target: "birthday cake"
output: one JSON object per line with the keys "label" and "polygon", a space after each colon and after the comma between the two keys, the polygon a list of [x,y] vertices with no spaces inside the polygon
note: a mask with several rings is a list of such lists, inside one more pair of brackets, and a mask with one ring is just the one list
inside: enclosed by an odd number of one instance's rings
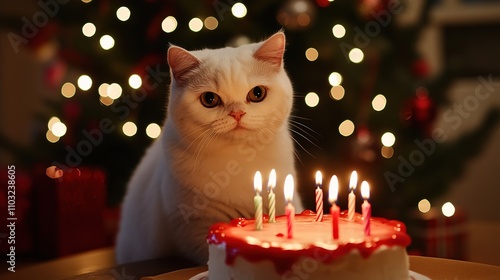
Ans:
{"label": "birthday cake", "polygon": [[409,261],[406,248],[411,243],[404,224],[397,221],[380,218],[370,218],[371,235],[365,235],[363,216],[356,213],[353,221],[347,221],[347,212],[341,212],[338,221],[338,237],[332,238],[332,215],[324,215],[321,222],[315,221],[316,215],[310,211],[305,211],[295,216],[293,228],[293,238],[287,237],[287,216],[276,217],[276,222],[272,223],[264,216],[262,230],[255,230],[255,220],[240,218],[227,223],[217,223],[211,227],[207,239],[209,246],[208,276],[209,280],[242,279],[287,279],[291,280],[308,279],[384,279],[409,279]]}

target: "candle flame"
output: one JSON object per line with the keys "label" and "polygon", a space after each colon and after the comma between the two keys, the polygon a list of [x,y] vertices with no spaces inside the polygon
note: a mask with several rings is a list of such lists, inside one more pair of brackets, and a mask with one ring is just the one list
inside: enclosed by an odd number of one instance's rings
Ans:
{"label": "candle flame", "polygon": [[262,176],[259,170],[255,173],[254,180],[254,188],[257,193],[260,193],[262,189]]}
{"label": "candle flame", "polygon": [[289,173],[286,177],[284,187],[284,193],[285,199],[287,202],[291,202],[293,198],[294,187],[294,183],[293,176],[290,174]]}
{"label": "candle flame", "polygon": [[316,174],[316,186],[319,187],[321,186],[322,182],[322,173],[319,171],[317,171]]}
{"label": "candle flame", "polygon": [[336,175],[333,175],[330,181],[329,190],[329,200],[332,205],[337,199],[338,197],[338,192],[339,186],[338,179]]}
{"label": "candle flame", "polygon": [[352,191],[356,188],[358,179],[358,176],[356,171],[354,171],[351,173],[350,184],[350,190]]}
{"label": "candle flame", "polygon": [[370,195],[370,189],[369,184],[365,181],[364,180],[361,184],[361,194],[364,199],[369,199]]}
{"label": "candle flame", "polygon": [[269,181],[268,182],[268,187],[270,191],[271,189],[271,191],[275,188],[276,184],[276,173],[275,169],[272,169],[270,173]]}

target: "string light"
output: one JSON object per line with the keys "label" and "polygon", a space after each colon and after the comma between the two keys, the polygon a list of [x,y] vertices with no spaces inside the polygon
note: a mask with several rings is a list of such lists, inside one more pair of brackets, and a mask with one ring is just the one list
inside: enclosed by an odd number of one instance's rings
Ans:
{"label": "string light", "polygon": [[305,53],[306,58],[310,61],[316,61],[319,55],[318,51],[314,48],[308,48]]}
{"label": "string light", "polygon": [[329,75],[328,79],[331,86],[337,86],[341,84],[342,80],[342,76],[337,72],[333,72]]}
{"label": "string light", "polygon": [[89,90],[92,86],[92,79],[87,75],[82,75],[78,78],[77,83],[78,87],[82,90],[85,91]]}
{"label": "string light", "polygon": [[203,22],[198,18],[194,18],[189,21],[189,27],[191,31],[195,32],[199,32],[203,27]]}
{"label": "string light", "polygon": [[46,138],[49,142],[53,143],[57,143],[55,142],[59,141],[60,137],[55,136],[52,132],[53,131],[49,130],[46,133]]}
{"label": "string light", "polygon": [[332,34],[333,32],[334,37],[339,38],[343,38],[345,35],[346,34],[346,30],[343,25],[339,24],[335,24],[332,29]]}
{"label": "string light", "polygon": [[85,24],[84,24],[82,28],[82,32],[84,36],[89,37],[91,37],[95,35],[96,31],[96,27],[93,23],[89,22]]}
{"label": "string light", "polygon": [[430,204],[429,200],[425,199],[421,199],[418,204],[418,208],[421,213],[425,213],[429,212],[431,208],[431,204]]}
{"label": "string light", "polygon": [[98,89],[98,92],[101,97],[108,97],[108,93],[107,92],[109,85],[110,84],[104,83],[100,85]]}
{"label": "string light", "polygon": [[364,53],[358,48],[353,48],[349,53],[349,59],[354,63],[359,63],[363,60],[364,56]]}
{"label": "string light", "polygon": [[107,88],[106,93],[107,91],[107,96],[112,99],[116,99],[120,97],[122,93],[122,89],[120,85],[116,83],[111,83]]}
{"label": "string light", "polygon": [[115,42],[113,37],[109,35],[103,35],[100,39],[100,43],[101,47],[105,50],[108,50],[114,47]]}
{"label": "string light", "polygon": [[381,111],[385,108],[387,101],[384,95],[380,94],[377,94],[372,101],[372,106],[375,111]]}
{"label": "string light", "polygon": [[115,100],[107,96],[100,96],[99,101],[100,99],[100,103],[106,106],[109,106],[113,104],[114,101]]}
{"label": "string light", "polygon": [[340,85],[336,86],[333,86],[330,91],[330,96],[335,100],[340,100],[344,97],[345,93],[345,89]]}
{"label": "string light", "polygon": [[455,208],[454,206],[451,202],[447,202],[443,204],[442,209],[441,209],[444,216],[449,217],[453,216],[455,212]]}
{"label": "string light", "polygon": [[162,22],[161,26],[163,31],[167,33],[170,33],[176,30],[178,24],[176,19],[172,16],[167,16]]}
{"label": "string light", "polygon": [[389,132],[387,132],[382,135],[381,140],[382,144],[387,147],[392,147],[394,144],[396,139],[393,133]]}
{"label": "string light", "polygon": [[93,0],[82,0],[83,3],[89,3]]}
{"label": "string light", "polygon": [[61,122],[59,118],[54,116],[50,118],[48,122],[48,129],[51,130],[52,130],[53,125],[56,123]]}
{"label": "string light", "polygon": [[242,18],[246,16],[247,12],[247,9],[245,5],[239,2],[237,3],[236,3],[232,6],[231,11],[234,17],[238,18]]}
{"label": "string light", "polygon": [[215,17],[211,16],[209,16],[204,20],[204,24],[207,29],[212,30],[216,29],[218,26],[218,21]]}
{"label": "string light", "polygon": [[140,88],[142,84],[142,80],[140,76],[136,74],[133,74],[129,77],[128,82],[130,87],[134,89],[136,89]]}
{"label": "string light", "polygon": [[319,102],[319,96],[314,92],[310,92],[306,95],[305,100],[306,105],[312,108],[317,106]]}
{"label": "string light", "polygon": [[65,124],[59,121],[59,122],[54,123],[51,130],[55,137],[61,137],[65,135],[67,131],[67,128]]}
{"label": "string light", "polygon": [[76,92],[76,88],[72,83],[68,82],[65,82],[61,88],[61,93],[64,97],[69,98],[73,97],[74,96]]}
{"label": "string light", "polygon": [[130,17],[131,13],[128,7],[123,6],[119,8],[118,8],[116,12],[116,14],[117,18],[121,21],[127,21]]}
{"label": "string light", "polygon": [[130,122],[126,122],[122,127],[122,130],[125,135],[130,137],[135,135],[137,132],[137,127],[134,122],[128,121]]}
{"label": "string light", "polygon": [[150,123],[146,128],[146,132],[147,136],[154,139],[158,137],[159,137],[160,133],[161,133],[161,129],[159,125],[155,123]]}
{"label": "string light", "polygon": [[339,125],[339,131],[342,136],[347,137],[351,135],[354,131],[355,128],[354,123],[350,120],[348,119],[344,121]]}
{"label": "string light", "polygon": [[394,155],[394,149],[391,147],[382,146],[381,151],[381,155],[385,158],[389,159],[390,158]]}

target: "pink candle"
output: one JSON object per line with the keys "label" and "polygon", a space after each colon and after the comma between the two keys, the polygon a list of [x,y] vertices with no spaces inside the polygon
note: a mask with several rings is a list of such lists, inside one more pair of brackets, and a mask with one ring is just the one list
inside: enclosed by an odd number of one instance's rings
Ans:
{"label": "pink candle", "polygon": [[293,176],[290,174],[288,174],[285,180],[284,190],[285,198],[287,202],[287,205],[285,209],[285,213],[287,220],[287,238],[291,239],[292,237],[293,239],[293,228],[295,213],[295,209],[293,205],[292,204],[293,193],[294,189],[294,185]]}
{"label": "pink candle", "polygon": [[354,189],[356,188],[357,182],[357,172],[355,171],[353,171],[351,175],[349,188],[350,186],[350,192],[348,196],[348,221],[354,221],[355,205],[355,203],[356,197],[354,193]]}
{"label": "pink candle", "polygon": [[315,192],[316,204],[316,217],[315,221],[322,221],[323,219],[323,192],[321,188],[322,182],[322,175],[320,171],[316,171],[316,187],[317,187]]}
{"label": "pink candle", "polygon": [[362,197],[364,198],[364,202],[362,205],[362,213],[364,224],[364,230],[365,236],[370,236],[370,227],[371,209],[371,205],[368,201],[370,193],[370,191],[369,184],[365,181],[363,181],[361,185],[361,189]]}
{"label": "pink candle", "polygon": [[330,211],[330,213],[332,217],[332,231],[333,239],[337,240],[339,237],[339,214],[340,210],[338,206],[336,205],[336,201],[338,197],[338,181],[337,176],[333,175],[330,182],[329,191],[329,200],[332,205]]}

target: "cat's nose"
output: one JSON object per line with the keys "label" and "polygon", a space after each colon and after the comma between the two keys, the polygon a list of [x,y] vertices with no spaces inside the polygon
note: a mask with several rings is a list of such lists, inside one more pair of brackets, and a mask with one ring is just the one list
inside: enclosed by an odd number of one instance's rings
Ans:
{"label": "cat's nose", "polygon": [[243,116],[244,115],[247,113],[243,111],[232,111],[229,115],[233,117],[236,121],[240,121],[240,120]]}

